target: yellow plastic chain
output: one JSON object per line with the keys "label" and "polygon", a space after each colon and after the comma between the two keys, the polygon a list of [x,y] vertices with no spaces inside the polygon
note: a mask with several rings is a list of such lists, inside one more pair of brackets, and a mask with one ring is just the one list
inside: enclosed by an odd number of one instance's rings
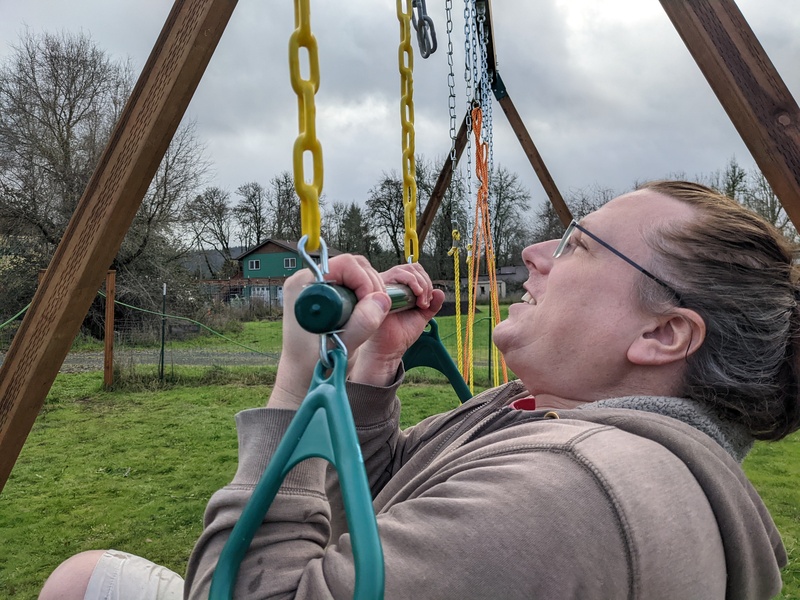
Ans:
{"label": "yellow plastic chain", "polygon": [[415,160],[414,108],[413,99],[413,56],[411,40],[411,20],[412,10],[411,1],[397,0],[397,16],[400,23],[401,40],[398,53],[399,67],[401,78],[401,92],[402,160],[404,216],[405,233],[404,238],[404,249],[406,261],[417,262],[419,258],[418,239],[416,228],[416,198],[417,194]]}
{"label": "yellow plastic chain", "polygon": [[447,255],[453,256],[454,264],[454,283],[455,305],[457,364],[463,378],[465,375],[465,371],[463,363],[463,342],[461,325],[462,325],[461,303],[460,282],[460,260],[458,243],[460,239],[460,232],[456,229],[452,229],[453,244]]}
{"label": "yellow plastic chain", "polygon": [[[315,95],[319,88],[319,64],[317,42],[311,31],[309,0],[295,0],[295,29],[290,38],[289,50],[290,73],[292,86],[298,98],[299,134],[294,144],[293,153],[293,168],[295,188],[301,203],[301,225],[303,234],[308,236],[305,250],[312,252],[318,249],[321,229],[319,200],[323,184],[323,168],[321,144],[316,136],[315,111]],[[310,152],[313,159],[313,179],[311,183],[306,182],[304,171],[304,152]],[[305,48],[308,54],[309,66],[309,79],[301,78],[300,48]]]}
{"label": "yellow plastic chain", "polygon": [[474,329],[476,306],[476,296],[474,288],[474,271],[472,264],[475,259],[472,244],[467,244],[467,251],[468,281],[468,323],[466,331],[465,350],[465,370],[467,374],[466,380],[471,392],[474,393]]}

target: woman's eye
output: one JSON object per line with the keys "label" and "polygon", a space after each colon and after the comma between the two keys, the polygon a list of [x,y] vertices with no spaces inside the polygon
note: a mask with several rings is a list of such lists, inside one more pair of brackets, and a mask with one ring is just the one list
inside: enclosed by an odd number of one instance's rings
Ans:
{"label": "woman's eye", "polygon": [[573,236],[568,240],[568,244],[567,244],[571,251],[577,248],[582,248],[584,247],[582,241],[579,237],[575,237]]}
{"label": "woman's eye", "polygon": [[570,254],[574,251],[577,246],[576,242],[573,238],[569,238],[566,242],[562,251],[561,255],[566,255]]}

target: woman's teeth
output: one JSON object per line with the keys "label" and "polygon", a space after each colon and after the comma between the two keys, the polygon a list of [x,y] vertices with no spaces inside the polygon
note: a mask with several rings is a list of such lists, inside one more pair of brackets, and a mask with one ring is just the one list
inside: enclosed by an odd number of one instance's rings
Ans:
{"label": "woman's teeth", "polygon": [[535,299],[530,296],[528,292],[526,292],[522,297],[522,301],[528,304],[532,305],[536,305],[537,303]]}

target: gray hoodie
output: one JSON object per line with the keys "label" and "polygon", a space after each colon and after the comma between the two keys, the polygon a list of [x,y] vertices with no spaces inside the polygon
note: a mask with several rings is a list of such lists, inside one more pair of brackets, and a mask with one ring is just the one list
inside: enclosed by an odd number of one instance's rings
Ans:
{"label": "gray hoodie", "polygon": [[[519,411],[503,408],[526,392],[518,381],[483,393],[452,412],[432,417],[405,431],[398,430],[399,404],[394,392],[397,385],[384,388],[347,384],[370,483],[384,555],[387,599],[510,598],[749,599],[774,597],[781,589],[780,570],[787,558],[778,533],[764,505],[729,451],[746,451],[747,437],[679,399],[628,398],[604,401],[580,411]],[[353,598],[353,555],[334,472],[317,458],[300,463],[287,477],[241,565],[235,598]],[[240,457],[235,480],[212,497],[206,510],[205,529],[191,558],[186,579],[186,598],[207,598],[212,573],[223,544],[292,417],[293,411],[257,409],[238,414]]]}

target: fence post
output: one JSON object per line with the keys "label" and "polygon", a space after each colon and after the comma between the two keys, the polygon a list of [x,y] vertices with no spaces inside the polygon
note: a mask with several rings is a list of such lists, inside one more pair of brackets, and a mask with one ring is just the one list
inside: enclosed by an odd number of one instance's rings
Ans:
{"label": "fence post", "polygon": [[166,291],[167,287],[166,283],[163,283],[162,306],[162,317],[161,340],[161,346],[159,368],[159,378],[161,383],[163,384],[164,378],[164,371],[165,339],[166,311]]}
{"label": "fence post", "polygon": [[114,321],[115,291],[115,270],[108,270],[106,277],[106,295],[105,318],[104,343],[104,387],[111,387],[113,384],[113,360],[114,338],[114,329],[115,325]]}

